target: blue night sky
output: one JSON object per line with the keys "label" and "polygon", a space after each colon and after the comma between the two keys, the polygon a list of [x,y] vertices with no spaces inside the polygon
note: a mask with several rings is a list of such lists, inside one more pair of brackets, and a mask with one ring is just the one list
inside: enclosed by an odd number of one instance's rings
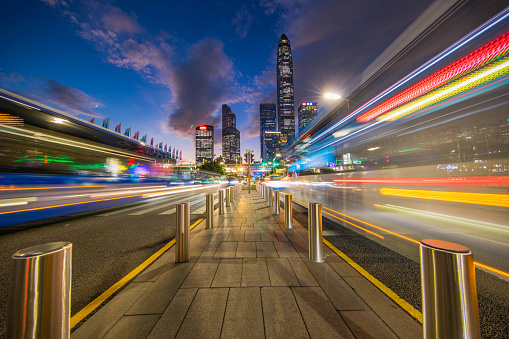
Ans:
{"label": "blue night sky", "polygon": [[430,1],[384,0],[330,0],[174,1],[18,0],[3,0],[0,15],[0,87],[15,92],[87,120],[95,117],[95,124],[101,124],[103,118],[110,118],[110,129],[121,122],[123,131],[129,127],[154,140],[154,144],[161,142],[183,150],[183,160],[194,159],[194,125],[211,124],[216,126],[216,156],[221,154],[220,110],[222,104],[228,104],[237,115],[237,127],[241,132],[241,154],[248,148],[253,150],[259,159],[259,103],[276,101],[276,50],[280,34],[285,33],[291,42],[294,65],[295,109],[304,101],[317,101],[321,110],[333,108],[320,96],[328,90],[346,96],[358,86],[363,70],[417,17],[428,7]]}

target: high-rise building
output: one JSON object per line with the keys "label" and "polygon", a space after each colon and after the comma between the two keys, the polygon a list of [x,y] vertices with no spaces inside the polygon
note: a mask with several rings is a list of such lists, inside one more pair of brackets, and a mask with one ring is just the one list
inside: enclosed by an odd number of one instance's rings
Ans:
{"label": "high-rise building", "polygon": [[277,131],[277,125],[276,104],[274,103],[261,103],[260,106],[260,158],[263,159],[263,152],[264,150],[263,143],[264,131]]}
{"label": "high-rise building", "polygon": [[196,163],[199,165],[204,163],[213,161],[214,153],[214,127],[210,125],[203,125],[196,127],[196,138],[195,142],[196,154]]}
{"label": "high-rise building", "polygon": [[283,133],[279,131],[265,131],[263,135],[263,145],[262,162],[272,162],[276,158],[280,157],[281,155],[287,147],[287,136]]}
{"label": "high-rise building", "polygon": [[279,131],[286,135],[287,145],[293,143],[295,132],[294,92],[293,79],[293,65],[290,42],[286,35],[282,34],[278,44],[277,67],[277,94],[278,116],[278,131]]}
{"label": "high-rise building", "polygon": [[222,157],[226,163],[236,163],[241,161],[240,150],[240,131],[236,127],[236,115],[231,110],[229,106],[223,103],[222,108]]}
{"label": "high-rise building", "polygon": [[307,125],[316,117],[317,113],[317,103],[315,102],[304,102],[299,106],[298,111],[298,118],[299,130],[299,134],[302,134],[302,132]]}

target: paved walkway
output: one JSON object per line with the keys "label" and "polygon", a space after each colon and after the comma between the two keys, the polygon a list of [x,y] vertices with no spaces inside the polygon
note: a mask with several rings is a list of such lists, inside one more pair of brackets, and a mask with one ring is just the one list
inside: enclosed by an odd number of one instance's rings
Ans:
{"label": "paved walkway", "polygon": [[191,231],[191,260],[185,263],[174,264],[174,248],[169,250],[77,329],[72,334],[72,338],[303,338],[422,338],[422,326],[328,248],[324,249],[325,263],[315,263],[308,260],[307,230],[295,221],[293,230],[285,230],[283,215],[273,215],[273,209],[255,192],[243,191],[236,203],[229,207],[225,216],[218,217],[216,209],[215,229],[205,229],[205,220]]}

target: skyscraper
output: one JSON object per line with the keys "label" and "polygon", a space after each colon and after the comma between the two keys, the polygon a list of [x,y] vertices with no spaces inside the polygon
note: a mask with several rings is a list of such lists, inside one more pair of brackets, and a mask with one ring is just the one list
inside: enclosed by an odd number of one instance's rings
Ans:
{"label": "skyscraper", "polygon": [[210,125],[203,125],[196,127],[196,141],[195,145],[196,151],[196,162],[199,166],[204,163],[213,161],[214,153],[214,127]]}
{"label": "skyscraper", "polygon": [[304,102],[299,106],[298,113],[299,135],[303,132],[304,128],[316,117],[317,113],[317,103],[315,102]]}
{"label": "skyscraper", "polygon": [[261,103],[260,106],[260,158],[263,159],[264,150],[263,141],[265,131],[277,131],[277,125],[276,104],[274,103]]}
{"label": "skyscraper", "polygon": [[282,152],[288,147],[287,142],[286,135],[279,131],[265,131],[263,135],[263,142],[264,144],[262,156],[262,162],[272,162],[277,158],[281,156]]}
{"label": "skyscraper", "polygon": [[282,34],[278,44],[277,67],[277,94],[278,116],[278,131],[282,132],[286,137],[287,141],[287,145],[291,145],[294,141],[295,131],[294,95],[293,76],[293,65],[291,51],[290,42],[286,35]]}
{"label": "skyscraper", "polygon": [[231,110],[229,106],[223,103],[222,108],[222,156],[226,163],[237,163],[237,161],[241,160],[240,151],[240,131],[236,127],[236,115]]}

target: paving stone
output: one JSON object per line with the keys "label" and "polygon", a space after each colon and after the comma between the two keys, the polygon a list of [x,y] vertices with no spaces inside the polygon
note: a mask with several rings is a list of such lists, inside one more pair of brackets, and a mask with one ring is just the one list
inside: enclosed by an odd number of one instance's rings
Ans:
{"label": "paving stone", "polygon": [[262,287],[261,291],[262,297],[263,312],[266,338],[310,338],[303,319],[298,308],[297,303],[291,289],[287,287]]}
{"label": "paving stone", "polygon": [[255,258],[257,254],[256,247],[256,243],[254,242],[239,242],[238,245],[236,255],[237,258],[248,258],[252,257]]}
{"label": "paving stone", "polygon": [[330,301],[319,287],[292,287],[293,292],[309,333],[312,338],[355,338],[343,320],[339,315]]}
{"label": "paving stone", "polygon": [[196,263],[184,281],[181,287],[182,288],[210,287],[215,274],[219,264],[219,259],[206,258],[201,261]]}
{"label": "paving stone", "polygon": [[261,241],[260,232],[261,231],[246,231],[245,234],[245,241]]}
{"label": "paving stone", "polygon": [[121,319],[124,314],[140,297],[148,288],[154,284],[153,282],[144,282],[140,283],[132,283],[127,286],[115,297],[101,308],[83,324],[72,333],[72,338],[75,339],[101,338]]}
{"label": "paving stone", "polygon": [[290,263],[298,279],[301,286],[319,286],[318,282],[316,280],[313,275],[309,270],[307,266],[301,258],[297,258],[287,258]]}
{"label": "paving stone", "polygon": [[242,279],[241,286],[270,286],[270,281],[267,267],[265,258],[244,258],[243,261],[242,275]]}
{"label": "paving stone", "polygon": [[244,235],[245,231],[240,229],[236,229],[231,231],[229,236],[228,241],[244,242]]}
{"label": "paving stone", "polygon": [[152,284],[138,301],[127,311],[126,315],[163,313],[180,286],[191,270],[194,264],[190,263],[180,263],[162,275]]}
{"label": "paving stone", "polygon": [[287,236],[285,235],[284,231],[280,230],[276,230],[275,233],[278,239],[278,241],[287,242],[289,242],[289,240]]}
{"label": "paving stone", "polygon": [[256,245],[257,253],[257,257],[278,257],[278,254],[275,247],[273,242],[258,242],[257,240]]}
{"label": "paving stone", "polygon": [[211,287],[238,287],[241,285],[242,271],[242,261],[244,261],[240,258],[238,259],[221,259],[212,283]]}
{"label": "paving stone", "polygon": [[287,258],[266,258],[267,266],[269,273],[270,281],[272,286],[301,286]]}
{"label": "paving stone", "polygon": [[263,317],[260,288],[256,287],[249,287],[245,288],[230,288],[221,337],[226,339],[230,338],[234,339],[243,338],[265,338]]}
{"label": "paving stone", "polygon": [[198,289],[180,289],[176,294],[149,334],[148,339],[170,338],[174,338],[195,296]]}
{"label": "paving stone", "polygon": [[238,244],[237,242],[228,242],[224,241],[223,243],[222,241],[216,252],[214,256],[214,258],[235,258]]}
{"label": "paving stone", "polygon": [[[342,317],[349,328],[356,338],[374,338],[372,339],[399,338],[374,312],[367,310],[369,311],[340,311],[339,313]],[[410,338],[422,338],[422,332],[419,336],[411,337]]]}
{"label": "paving stone", "polygon": [[228,288],[208,288],[206,289],[199,289],[187,313],[177,334],[176,338],[219,338],[221,334],[221,330],[224,316],[228,293]]}
{"label": "paving stone", "polygon": [[146,338],[155,324],[158,320],[160,316],[159,314],[150,314],[148,315],[139,315],[125,316],[120,319],[115,325],[104,337],[104,339],[115,339],[123,337],[128,333],[130,338],[135,339],[139,338],[142,339]]}
{"label": "paving stone", "polygon": [[276,249],[279,256],[280,257],[299,257],[299,254],[294,250],[293,245],[289,242],[278,241],[273,243]]}
{"label": "paving stone", "polygon": [[260,231],[260,237],[261,241],[272,241],[270,242],[278,241],[278,239],[273,231]]}

